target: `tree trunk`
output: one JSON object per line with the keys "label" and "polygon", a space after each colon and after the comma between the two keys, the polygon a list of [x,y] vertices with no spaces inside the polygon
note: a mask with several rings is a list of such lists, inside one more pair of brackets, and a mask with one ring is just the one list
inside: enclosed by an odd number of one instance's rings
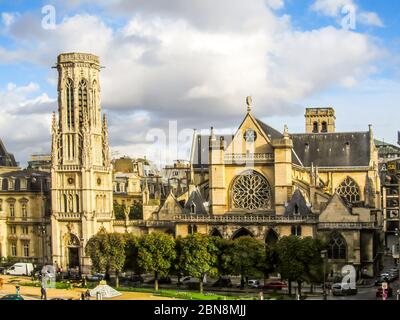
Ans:
{"label": "tree trunk", "polygon": [[244,279],[243,275],[241,275],[241,279],[240,286],[241,289],[244,289]]}
{"label": "tree trunk", "polygon": [[120,272],[116,271],[116,288],[119,288],[119,273]]}
{"label": "tree trunk", "polygon": [[290,297],[292,294],[292,284],[291,280],[288,280],[288,293]]}
{"label": "tree trunk", "polygon": [[154,286],[156,292],[157,291],[159,290],[158,281],[158,272],[155,272],[155,284],[154,282],[155,288]]}
{"label": "tree trunk", "polygon": [[201,278],[199,285],[200,293],[203,294],[203,281]]}
{"label": "tree trunk", "polygon": [[302,286],[302,282],[300,281],[296,282],[298,283],[298,292],[299,298],[301,298]]}

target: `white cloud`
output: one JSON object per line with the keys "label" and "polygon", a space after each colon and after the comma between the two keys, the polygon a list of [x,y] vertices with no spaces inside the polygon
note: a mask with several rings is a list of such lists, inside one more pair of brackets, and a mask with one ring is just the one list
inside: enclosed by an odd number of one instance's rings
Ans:
{"label": "white cloud", "polygon": [[282,9],[284,6],[284,0],[266,0],[267,5],[271,8],[275,10]]}
{"label": "white cloud", "polygon": [[[102,81],[102,105],[110,115],[110,136],[112,145],[141,152],[146,145],[145,133],[151,128],[166,128],[170,119],[179,121],[180,128],[227,127],[237,123],[246,110],[244,100],[247,95],[253,95],[255,104],[254,111],[257,116],[262,117],[287,114],[301,115],[304,106],[296,106],[297,101],[330,87],[339,85],[352,86],[360,79],[374,72],[374,63],[382,52],[367,35],[342,30],[331,27],[307,31],[295,30],[290,23],[290,17],[277,15],[271,8],[278,9],[284,5],[283,1],[273,1],[255,0],[250,2],[221,0],[217,2],[207,0],[190,2],[175,0],[166,5],[164,1],[129,1],[119,0],[107,5],[110,12],[114,10],[124,10],[131,15],[130,20],[118,29],[114,29],[101,17],[88,14],[75,15],[63,18],[55,30],[42,30],[38,17],[27,15],[19,17],[10,27],[9,34],[19,45],[13,58],[17,61],[25,59],[48,68],[53,65],[59,53],[72,51],[91,52],[100,56],[102,65],[107,67],[101,71]],[[17,117],[21,109],[35,118],[51,109],[56,110],[55,101],[48,97],[56,96],[56,91],[45,93],[36,88],[35,95],[23,93],[21,98],[16,97],[15,90],[29,90],[15,87],[8,93],[0,93],[0,107],[7,105],[8,118]],[[44,80],[55,83],[56,71],[52,78]],[[11,105],[18,105],[17,112],[11,110]]]}
{"label": "white cloud", "polygon": [[2,22],[6,28],[8,27],[14,22],[17,15],[16,13],[12,13],[5,12],[1,13],[1,18]]}
{"label": "white cloud", "polygon": [[380,17],[374,12],[361,12],[358,16],[359,22],[363,24],[373,26],[380,27],[384,27],[384,24]]}
{"label": "white cloud", "polygon": [[[27,160],[30,155],[36,152],[49,152],[50,148],[50,115],[49,111],[54,108],[55,101],[51,99],[45,94],[39,94],[40,87],[35,83],[30,83],[23,86],[18,86],[13,83],[8,83],[6,88],[0,89],[0,136],[5,144],[8,151],[14,154],[18,162]],[[48,106],[50,102],[53,107]]]}

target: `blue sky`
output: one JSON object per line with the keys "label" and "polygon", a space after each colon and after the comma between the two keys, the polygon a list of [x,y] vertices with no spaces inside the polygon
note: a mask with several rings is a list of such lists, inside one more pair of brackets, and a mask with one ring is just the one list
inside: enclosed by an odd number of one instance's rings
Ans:
{"label": "blue sky", "polygon": [[[234,130],[244,116],[246,95],[253,95],[255,115],[281,131],[287,123],[291,132],[304,132],[304,108],[333,106],[337,112],[337,131],[368,130],[368,124],[373,124],[376,136],[392,143],[396,142],[400,113],[398,105],[400,98],[400,1],[352,0],[255,0],[251,2],[240,0],[170,0],[130,0],[14,1],[0,0],[0,137],[21,163],[25,163],[31,153],[50,151],[50,114],[57,109],[57,73],[52,67],[59,53],[66,51],[79,51],[97,53],[106,67],[102,72],[102,106],[109,117],[112,150],[122,155],[157,157],[148,136],[156,129],[168,130],[169,121],[177,121],[179,130],[204,129],[213,126],[222,130]],[[53,5],[56,13],[55,29],[45,30],[42,26],[42,7],[49,4]],[[343,29],[342,22],[347,15],[341,12],[345,8],[354,8],[356,27],[349,30]],[[189,138],[183,140],[178,154],[170,157],[186,157]]]}

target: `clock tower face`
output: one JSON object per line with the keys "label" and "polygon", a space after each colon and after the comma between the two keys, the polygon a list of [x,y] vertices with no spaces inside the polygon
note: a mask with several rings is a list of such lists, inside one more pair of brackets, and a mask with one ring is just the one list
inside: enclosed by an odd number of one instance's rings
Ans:
{"label": "clock tower face", "polygon": [[247,129],[244,134],[244,138],[246,142],[251,143],[255,142],[256,138],[257,140],[257,135],[255,131],[252,129]]}

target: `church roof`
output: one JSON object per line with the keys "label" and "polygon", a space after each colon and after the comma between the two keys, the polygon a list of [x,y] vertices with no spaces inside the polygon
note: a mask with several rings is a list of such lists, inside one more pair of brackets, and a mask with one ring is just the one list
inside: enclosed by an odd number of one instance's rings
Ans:
{"label": "church roof", "polygon": [[209,214],[208,213],[204,205],[205,200],[203,198],[199,190],[197,188],[190,194],[189,198],[184,207],[184,213],[192,213],[191,210],[192,205],[194,204],[195,208],[195,214],[205,215]]}
{"label": "church roof", "polygon": [[260,120],[258,119],[256,119],[256,120],[262,129],[267,135],[271,137],[271,139],[279,139],[283,138],[283,134],[281,133],[277,130],[266,124]]}
{"label": "church roof", "polygon": [[[293,194],[291,199],[285,209],[285,215],[289,216],[295,214],[303,215],[308,215],[312,213],[310,208],[308,207],[306,202],[301,192],[297,189]],[[296,205],[298,210],[296,213],[295,211]]]}
{"label": "church roof", "polygon": [[370,158],[370,136],[369,132],[351,132],[349,133],[338,133],[316,134],[292,134],[291,137],[293,140],[294,150],[305,167],[311,167],[312,164],[321,167],[341,167],[364,166],[369,166]]}
{"label": "church roof", "polygon": [[15,167],[19,166],[18,165],[17,162],[16,162],[13,154],[7,152],[7,151],[1,139],[0,140],[0,166]]}

